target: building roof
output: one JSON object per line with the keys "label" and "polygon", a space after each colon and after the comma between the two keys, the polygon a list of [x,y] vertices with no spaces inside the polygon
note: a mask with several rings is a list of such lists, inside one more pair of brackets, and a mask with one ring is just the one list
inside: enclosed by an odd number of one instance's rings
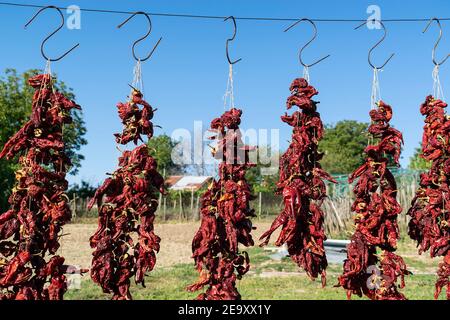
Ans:
{"label": "building roof", "polygon": [[166,177],[165,181],[165,185],[169,187],[169,188],[171,187],[179,181],[183,176],[179,175],[180,176],[176,175],[171,176],[167,177]]}
{"label": "building roof", "polygon": [[211,182],[212,178],[211,176],[171,176],[166,179],[166,185],[168,185],[169,189],[174,190],[181,190],[179,191],[188,190],[190,191],[193,190],[195,191],[200,189],[207,184]]}

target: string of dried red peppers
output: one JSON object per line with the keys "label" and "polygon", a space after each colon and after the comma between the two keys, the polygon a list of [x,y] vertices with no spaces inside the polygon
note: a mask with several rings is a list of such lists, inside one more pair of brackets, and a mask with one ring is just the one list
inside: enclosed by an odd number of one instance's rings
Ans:
{"label": "string of dried red peppers", "polygon": [[251,235],[252,225],[250,217],[254,216],[254,212],[249,205],[249,201],[253,199],[250,191],[250,187],[245,178],[246,170],[254,165],[249,162],[248,155],[251,148],[243,144],[239,127],[242,110],[233,108],[211,122],[211,130],[217,134],[210,139],[219,141],[213,152],[214,157],[222,161],[219,166],[219,180],[214,180],[201,198],[201,225],[194,237],[192,247],[196,268],[200,274],[198,282],[188,287],[187,290],[193,292],[207,287],[206,291],[197,296],[197,300],[234,300],[242,298],[236,287],[236,280],[241,278],[250,269],[249,258],[246,252],[240,252],[238,248],[239,242],[245,246],[253,246],[254,242]]}
{"label": "string of dried red peppers", "polygon": [[269,241],[272,233],[281,226],[282,230],[275,244],[279,246],[287,244],[289,254],[296,263],[307,272],[308,276],[315,280],[320,274],[322,282],[325,287],[327,262],[324,246],[326,238],[323,225],[324,219],[324,214],[321,209],[322,203],[326,196],[326,187],[323,179],[336,182],[327,172],[322,169],[319,162],[323,155],[318,150],[318,143],[323,135],[323,125],[317,110],[317,103],[311,98],[319,92],[301,77],[293,81],[290,87],[291,95],[287,100],[287,110],[296,105],[301,111],[296,111],[290,116],[286,114],[281,117],[282,121],[293,127],[292,140],[289,147],[280,160],[280,177],[277,186],[277,194],[283,194],[284,209],[274,221],[270,229],[261,236],[260,240],[265,239],[262,245],[266,245]]}
{"label": "string of dried red peppers", "polygon": [[[134,275],[136,283],[140,283],[145,287],[144,278],[147,272],[152,270],[156,262],[156,254],[159,250],[160,239],[154,232],[153,224],[158,204],[158,192],[164,193],[164,178],[158,173],[156,160],[150,156],[147,145],[143,144],[130,151],[124,151],[119,159],[119,168],[103,184],[96,192],[94,197],[89,204],[89,210],[96,202],[99,209],[98,228],[94,235],[90,238],[90,246],[94,248],[91,272],[91,279],[102,287],[103,292],[113,294],[112,299],[117,300],[132,299],[130,292],[130,280]],[[153,135],[153,125],[151,121],[155,110],[144,100],[141,92],[134,89],[129,102],[117,104],[118,112],[124,126],[123,132],[115,135],[117,143],[125,145],[132,140],[135,144],[142,140],[141,135],[146,135],[150,140]],[[134,232],[138,238],[136,243],[131,236]]]}
{"label": "string of dried red peppers", "polygon": [[428,172],[420,174],[420,187],[417,191],[408,213],[411,217],[409,224],[409,236],[417,242],[420,254],[429,250],[431,258],[442,256],[443,260],[439,265],[435,294],[435,300],[439,297],[442,289],[446,287],[446,297],[450,300],[450,199],[450,190],[449,186],[450,170],[449,144],[450,140],[450,121],[444,109],[448,105],[441,100],[433,98],[430,94],[420,108],[420,112],[426,116],[422,144],[422,157],[432,163]]}
{"label": "string of dried red peppers", "polygon": [[68,99],[53,87],[51,74],[41,74],[30,78],[27,83],[35,90],[32,101],[32,111],[31,118],[5,145],[0,154],[0,158],[12,159],[18,154],[20,167],[15,173],[17,182],[9,199],[10,209],[0,216],[0,299],[33,300],[62,300],[67,288],[66,276],[69,266],[64,265],[64,258],[55,254],[60,246],[59,241],[63,225],[71,219],[71,212],[65,192],[68,186],[65,176],[72,163],[65,153],[65,145],[63,139],[63,126],[72,122],[70,114],[72,109],[81,109],[76,103]]}
{"label": "string of dried red peppers", "polygon": [[[389,123],[392,117],[392,108],[380,100],[376,108],[370,111],[371,124],[368,130],[376,143],[367,147],[364,151],[366,155],[365,163],[353,172],[349,177],[349,184],[358,179],[353,190],[356,198],[352,206],[352,210],[355,214],[356,229],[351,239],[343,269],[343,274],[339,278],[339,285],[346,289],[348,299],[353,294],[360,296],[364,295],[374,300],[403,300],[407,298],[398,290],[397,279],[401,279],[400,288],[404,287],[404,276],[410,274],[402,258],[395,254],[399,232],[397,221],[397,216],[401,213],[402,209],[396,199],[397,193],[397,187],[395,179],[388,167],[389,157],[398,165],[403,141],[401,132],[391,127]],[[377,248],[381,248],[381,259],[377,255]]]}

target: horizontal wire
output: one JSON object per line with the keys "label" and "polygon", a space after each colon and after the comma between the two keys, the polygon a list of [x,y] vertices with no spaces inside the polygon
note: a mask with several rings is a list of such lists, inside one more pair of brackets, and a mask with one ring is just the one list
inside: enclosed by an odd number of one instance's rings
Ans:
{"label": "horizontal wire", "polygon": [[[187,14],[163,13],[159,13],[145,12],[152,16],[154,16],[184,18],[203,19],[224,19],[228,16],[201,15]],[[296,21],[301,18],[287,18],[265,17],[235,17],[236,20],[263,21]],[[130,11],[125,11],[101,9],[80,8],[80,11],[87,12],[121,14],[127,14],[131,15],[136,12]],[[314,19],[309,19],[315,22],[335,22],[333,23],[360,22],[367,21],[367,19],[328,19],[316,18]],[[425,22],[430,20],[430,18],[395,18],[391,19],[383,19],[383,22]],[[46,6],[31,4],[24,4],[9,2],[0,2],[0,5],[7,6],[38,8],[43,8]],[[448,21],[450,18],[437,18],[442,21]],[[59,9],[64,10],[68,9],[68,7],[58,7]]]}

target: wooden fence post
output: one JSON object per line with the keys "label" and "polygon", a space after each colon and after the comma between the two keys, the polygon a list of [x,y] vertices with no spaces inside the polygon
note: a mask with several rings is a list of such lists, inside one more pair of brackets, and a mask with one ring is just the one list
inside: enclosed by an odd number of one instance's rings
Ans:
{"label": "wooden fence post", "polygon": [[261,220],[262,208],[262,192],[259,192],[259,203],[258,216],[259,220]]}
{"label": "wooden fence post", "polygon": [[75,192],[73,195],[73,200],[72,207],[73,217],[76,218],[77,214],[76,200],[77,198]]}
{"label": "wooden fence post", "polygon": [[166,207],[167,209],[166,203],[167,199],[168,198],[164,197],[163,202],[163,220],[166,221]]}
{"label": "wooden fence post", "polygon": [[183,214],[182,199],[182,193],[180,189],[179,194],[179,206],[180,204],[179,211],[179,220],[182,221],[183,219]]}
{"label": "wooden fence post", "polygon": [[199,200],[200,196],[198,194],[196,200],[196,205],[195,214],[194,216],[196,220],[199,220],[200,219],[199,206]]}
{"label": "wooden fence post", "polygon": [[193,219],[194,217],[194,188],[191,188],[191,199],[190,208]]}
{"label": "wooden fence post", "polygon": [[159,193],[159,197],[158,206],[157,213],[158,217],[160,215],[162,200],[162,193]]}

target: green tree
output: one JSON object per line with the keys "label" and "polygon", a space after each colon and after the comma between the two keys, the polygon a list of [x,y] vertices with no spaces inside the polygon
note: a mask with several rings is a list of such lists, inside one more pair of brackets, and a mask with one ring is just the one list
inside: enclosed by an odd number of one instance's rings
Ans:
{"label": "green tree", "polygon": [[[279,178],[278,165],[278,160],[280,155],[279,151],[272,151],[269,146],[259,146],[257,150],[251,152],[257,152],[257,154],[251,154],[257,157],[256,161],[252,159],[250,160],[256,162],[256,166],[251,168],[247,170],[246,177],[247,181],[252,187],[254,192],[275,192],[277,183]],[[263,162],[260,155],[264,155],[264,160]],[[270,159],[270,163],[266,163],[269,161],[266,161]],[[275,167],[271,167],[273,163]]]}
{"label": "green tree", "polygon": [[71,200],[75,194],[77,196],[76,197],[84,199],[93,197],[95,193],[97,188],[91,185],[89,182],[82,180],[80,184],[73,184],[67,192],[67,194]]}
{"label": "green tree", "polygon": [[431,168],[432,161],[428,161],[421,157],[422,151],[423,150],[419,147],[415,149],[415,153],[414,154],[410,159],[410,161],[408,167],[409,169],[418,170],[427,170]]}
{"label": "green tree", "polygon": [[162,175],[164,171],[166,175],[183,173],[185,169],[184,165],[175,164],[172,158],[172,151],[175,147],[177,145],[176,141],[172,140],[168,135],[162,134],[154,137],[148,141],[148,146],[150,151],[150,155],[155,158],[158,164],[158,169]]}
{"label": "green tree", "polygon": [[351,172],[364,162],[364,156],[363,152],[368,143],[368,138],[366,132],[369,124],[351,120],[338,121],[335,125],[326,125],[323,139],[319,142],[319,151],[326,153],[321,161],[322,167],[331,174],[347,174]]}
{"label": "green tree", "polygon": [[[19,75],[15,69],[6,69],[4,75],[0,79],[0,147],[1,149],[11,136],[15,134],[24,123],[29,120],[31,112],[31,104],[34,91],[27,83],[28,78],[38,73],[40,70],[29,70]],[[78,110],[72,111],[73,123],[64,127],[64,140],[67,146],[66,151],[71,159],[73,164],[70,173],[76,174],[81,165],[84,156],[79,153],[81,146],[88,143],[84,138],[86,131],[85,124],[82,118],[82,112]],[[7,205],[7,199],[15,181],[14,176],[14,172],[17,168],[17,160],[8,161],[3,159],[0,162],[0,209],[4,210]],[[55,87],[71,99],[75,98],[71,88],[68,88],[62,81],[55,81]]]}

